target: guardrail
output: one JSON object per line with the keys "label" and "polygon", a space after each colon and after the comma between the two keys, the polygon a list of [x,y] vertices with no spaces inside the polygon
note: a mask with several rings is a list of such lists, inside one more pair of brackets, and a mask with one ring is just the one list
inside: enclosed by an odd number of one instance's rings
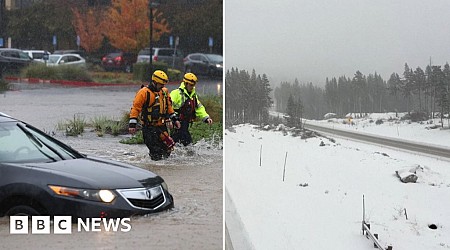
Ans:
{"label": "guardrail", "polygon": [[374,248],[376,248],[388,250],[392,250],[394,248],[391,246],[387,246],[385,249],[379,241],[378,238],[378,234],[370,232],[370,224],[365,222],[365,205],[364,194],[363,197],[363,213],[362,228],[362,232],[367,238],[372,240],[374,243]]}

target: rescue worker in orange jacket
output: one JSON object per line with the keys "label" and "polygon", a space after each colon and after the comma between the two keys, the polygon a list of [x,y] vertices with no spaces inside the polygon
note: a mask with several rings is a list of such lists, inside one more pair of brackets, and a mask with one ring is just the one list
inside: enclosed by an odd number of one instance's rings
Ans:
{"label": "rescue worker in orange jacket", "polygon": [[171,95],[172,100],[174,109],[180,121],[181,125],[180,129],[175,129],[172,136],[175,142],[179,142],[186,146],[192,143],[192,139],[191,135],[189,131],[189,125],[197,118],[208,124],[212,124],[213,121],[208,114],[205,109],[205,108],[199,100],[195,90],[195,86],[198,81],[198,79],[196,75],[192,73],[186,73],[178,89],[172,90]]}
{"label": "rescue worker in orange jacket", "polygon": [[175,112],[172,106],[169,90],[163,86],[168,83],[168,76],[164,71],[156,70],[152,75],[152,82],[147,86],[142,88],[137,92],[130,111],[129,130],[130,135],[136,132],[137,121],[138,123],[138,116],[142,125],[143,136],[144,142],[148,148],[151,159],[156,161],[168,157],[173,149],[175,143],[168,133],[168,129],[172,129],[174,124],[176,128],[180,128],[180,122],[177,120]]}

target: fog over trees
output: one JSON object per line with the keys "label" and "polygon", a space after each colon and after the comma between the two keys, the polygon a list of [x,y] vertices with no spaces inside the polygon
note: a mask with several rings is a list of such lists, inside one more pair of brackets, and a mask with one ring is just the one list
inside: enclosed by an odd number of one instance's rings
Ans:
{"label": "fog over trees", "polygon": [[226,72],[226,120],[234,124],[248,122],[258,124],[267,120],[265,116],[270,107],[279,112],[288,114],[291,125],[298,125],[298,118],[317,119],[322,119],[326,113],[334,113],[339,117],[343,117],[349,113],[359,116],[363,116],[368,113],[383,112],[399,112],[418,113],[425,117],[438,117],[442,119],[450,113],[450,67],[447,62],[444,66],[434,65],[427,65],[424,71],[420,66],[413,70],[405,62],[403,74],[393,73],[387,81],[378,74],[371,74],[367,76],[358,71],[351,77],[342,76],[327,78],[324,88],[315,86],[312,82],[302,83],[297,79],[292,82],[281,82],[272,92],[265,74],[261,77],[253,70],[251,75],[246,71],[233,69]]}

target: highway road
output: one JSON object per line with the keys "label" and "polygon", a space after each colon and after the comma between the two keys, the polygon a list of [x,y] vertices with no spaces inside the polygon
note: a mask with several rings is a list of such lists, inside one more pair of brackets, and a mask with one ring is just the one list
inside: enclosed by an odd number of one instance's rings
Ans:
{"label": "highway road", "polygon": [[337,129],[315,125],[309,124],[305,124],[305,128],[311,130],[324,133],[331,134],[356,140],[361,141],[382,145],[383,146],[397,148],[410,151],[434,156],[447,158],[450,159],[450,148],[440,147],[436,145],[422,144],[409,141],[398,140],[392,139],[385,137],[379,137],[372,135],[364,134],[353,132]]}

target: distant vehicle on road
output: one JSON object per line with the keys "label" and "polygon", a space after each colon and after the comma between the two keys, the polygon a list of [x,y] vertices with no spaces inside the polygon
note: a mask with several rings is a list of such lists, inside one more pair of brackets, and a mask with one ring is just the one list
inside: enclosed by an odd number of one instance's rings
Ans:
{"label": "distant vehicle on road", "polygon": [[[169,67],[177,69],[181,71],[184,69],[183,60],[183,52],[180,50],[172,48],[152,48],[153,53],[152,54],[152,62],[162,62],[166,63]],[[145,48],[138,53],[137,62],[138,63],[148,63],[150,60],[150,53],[149,48]]]}
{"label": "distant vehicle on road", "polygon": [[10,72],[17,73],[23,68],[29,65],[32,61],[32,60],[28,55],[28,54],[21,50],[12,48],[0,48],[0,71],[3,72]]}
{"label": "distant vehicle on road", "polygon": [[206,75],[212,77],[222,76],[223,72],[223,55],[213,54],[193,53],[188,55],[184,59],[184,67],[185,72],[191,72],[198,75]]}
{"label": "distant vehicle on road", "polygon": [[79,218],[128,217],[133,215],[154,213],[174,207],[173,199],[164,180],[153,172],[134,166],[116,161],[89,156],[80,153],[31,125],[1,113],[0,114],[0,216],[25,215],[31,216],[40,215],[64,215]]}
{"label": "distant vehicle on road", "polygon": [[132,72],[132,68],[134,63],[136,63],[137,59],[137,55],[134,53],[126,52],[118,51],[120,52],[116,52],[110,53],[104,56],[101,61],[101,64],[104,69],[108,71],[117,70],[123,71],[127,73],[128,73]]}
{"label": "distant vehicle on road", "polygon": [[47,66],[51,66],[70,65],[75,66],[86,67],[86,60],[79,55],[77,54],[53,54],[49,56],[49,59],[47,63]]}

